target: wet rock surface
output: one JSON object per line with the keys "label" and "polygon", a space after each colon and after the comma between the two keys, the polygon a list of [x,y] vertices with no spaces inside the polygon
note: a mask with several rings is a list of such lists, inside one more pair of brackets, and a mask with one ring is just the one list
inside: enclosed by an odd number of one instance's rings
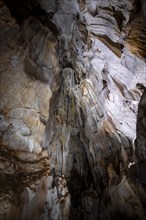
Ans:
{"label": "wet rock surface", "polygon": [[98,220],[129,219],[142,220],[146,218],[146,113],[146,46],[145,1],[124,0],[120,1],[113,0],[95,1],[81,0],[77,1],[35,0],[21,2],[5,0],[0,2],[0,49],[1,53],[0,64],[0,168],[0,219],[10,220],[32,220],[66,219],[77,220],[83,219]]}

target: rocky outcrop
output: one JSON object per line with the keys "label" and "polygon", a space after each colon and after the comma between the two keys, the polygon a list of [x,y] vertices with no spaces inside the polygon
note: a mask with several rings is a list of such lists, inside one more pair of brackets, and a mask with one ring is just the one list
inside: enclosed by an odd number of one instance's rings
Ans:
{"label": "rocky outcrop", "polygon": [[0,155],[0,218],[8,220],[47,219],[77,219],[106,220],[121,219],[146,219],[145,209],[146,205],[146,181],[145,177],[146,161],[146,138],[145,113],[146,99],[144,90],[146,85],[146,29],[144,15],[145,2],[133,0],[128,1],[124,0],[120,1],[113,0],[95,1],[82,0],[76,1],[35,0],[22,2],[5,0],[0,2],[0,24],[1,30],[0,35],[1,41],[0,48],[1,52],[0,99],[0,134],[1,138]]}

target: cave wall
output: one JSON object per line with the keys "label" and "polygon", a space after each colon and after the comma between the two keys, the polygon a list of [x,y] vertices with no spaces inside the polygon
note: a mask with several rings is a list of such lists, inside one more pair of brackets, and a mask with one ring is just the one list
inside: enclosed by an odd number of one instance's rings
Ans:
{"label": "cave wall", "polygon": [[146,46],[145,1],[124,0],[118,1],[114,0],[94,1],[85,0],[71,1],[64,0],[14,1],[5,0],[0,2],[0,49],[1,53],[0,64],[1,69],[0,78],[0,184],[0,219],[15,220],[39,220],[58,219],[85,220],[146,219],[146,179],[145,175],[146,165],[146,91],[144,92],[146,84]]}

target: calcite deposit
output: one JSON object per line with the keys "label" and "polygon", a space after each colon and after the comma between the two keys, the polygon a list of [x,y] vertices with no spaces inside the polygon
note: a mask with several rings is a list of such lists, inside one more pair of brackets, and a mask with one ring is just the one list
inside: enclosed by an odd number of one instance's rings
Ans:
{"label": "calcite deposit", "polygon": [[145,12],[146,4],[144,0],[54,0],[26,0],[22,1],[16,0],[0,0],[0,114],[0,220],[7,220],[121,220],[146,220],[146,16]]}

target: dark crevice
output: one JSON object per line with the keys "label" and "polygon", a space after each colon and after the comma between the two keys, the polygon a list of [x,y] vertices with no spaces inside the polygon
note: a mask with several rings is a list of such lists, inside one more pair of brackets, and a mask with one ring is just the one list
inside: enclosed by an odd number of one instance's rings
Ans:
{"label": "dark crevice", "polygon": [[51,20],[54,14],[55,13],[48,13],[44,10],[41,7],[39,3],[35,0],[23,0],[25,1],[16,0],[10,1],[12,0],[3,0],[3,1],[9,9],[11,14],[16,20],[16,22],[20,25],[24,24],[23,23],[27,18],[32,17],[36,19],[37,20],[39,20],[42,25],[47,27],[51,31],[53,32],[55,36],[57,36],[59,32],[59,31],[56,26]]}
{"label": "dark crevice", "polygon": [[[84,172],[84,174],[82,177],[79,173],[75,166],[73,166],[72,170],[71,171],[69,180],[67,185],[68,185],[69,192],[71,196],[71,204],[70,215],[69,219],[74,220],[81,220],[85,218],[86,214],[84,210],[83,211],[83,207],[82,200],[83,198],[90,189],[94,182],[92,174],[88,166],[88,172]],[[75,159],[74,161],[74,164],[76,163]]]}

